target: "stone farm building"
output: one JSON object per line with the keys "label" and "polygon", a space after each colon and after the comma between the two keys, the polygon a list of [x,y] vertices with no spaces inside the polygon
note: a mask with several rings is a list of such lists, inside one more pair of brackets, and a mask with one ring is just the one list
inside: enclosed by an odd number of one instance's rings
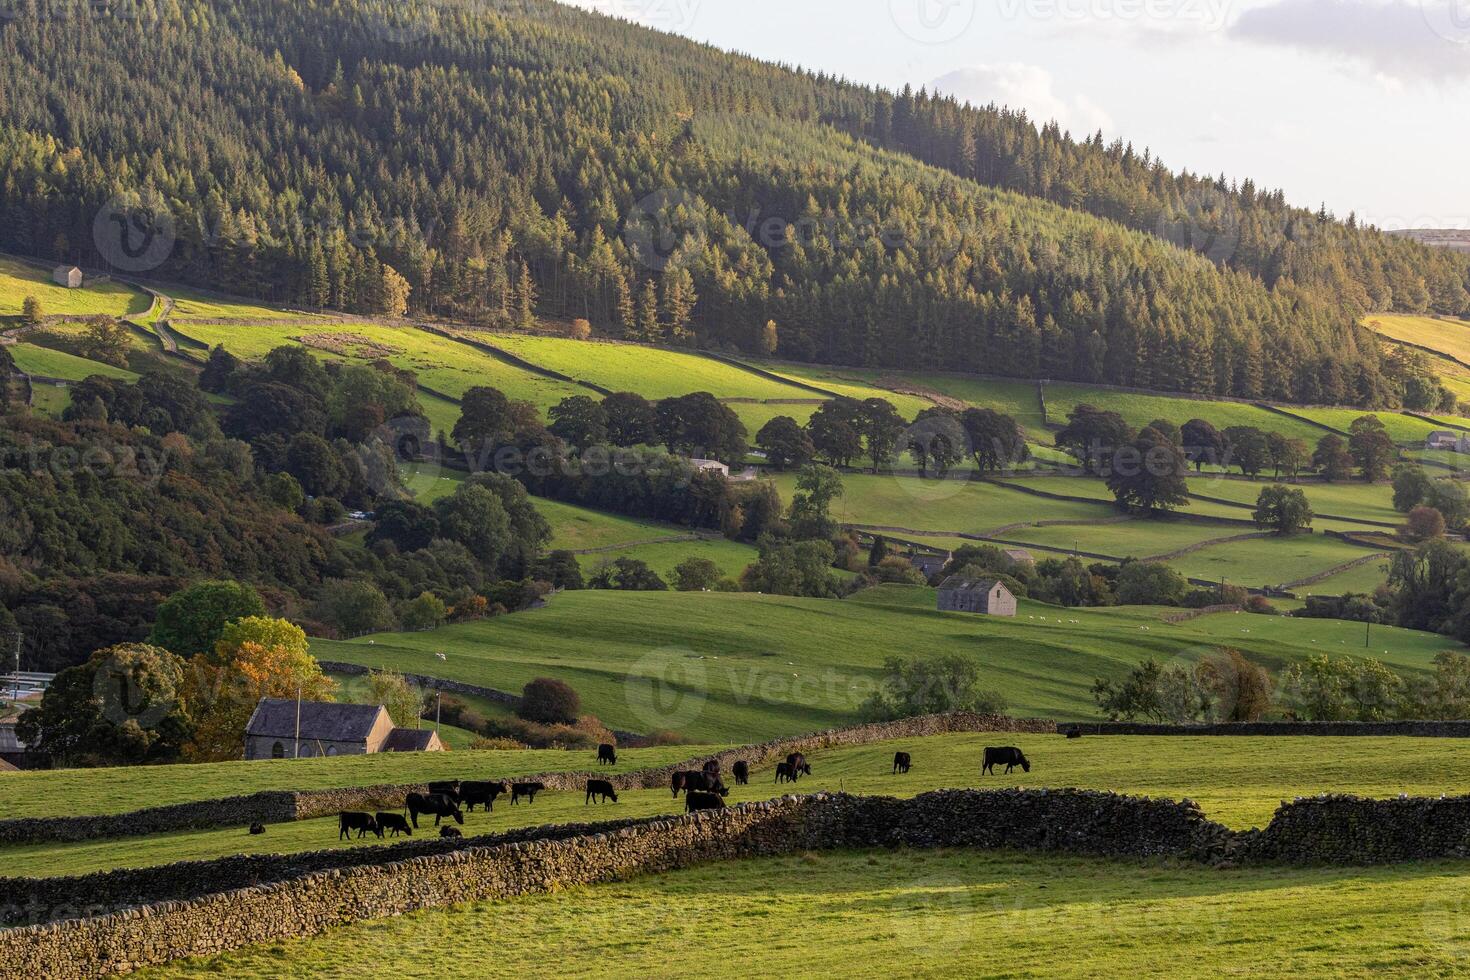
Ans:
{"label": "stone farm building", "polygon": [[1470,433],[1438,430],[1430,433],[1426,440],[1426,448],[1431,451],[1447,451],[1463,453],[1470,452]]}
{"label": "stone farm building", "polygon": [[910,556],[911,566],[927,579],[932,579],[939,574],[952,558],[952,553],[937,554],[929,553],[915,553]]}
{"label": "stone farm building", "polygon": [[943,611],[954,611],[1010,617],[1015,617],[1017,610],[1017,602],[1015,596],[1000,580],[991,578],[968,578],[953,574],[941,584],[938,591],[938,610]]}
{"label": "stone farm building", "polygon": [[83,284],[84,276],[82,270],[75,266],[59,265],[53,271],[53,279],[56,284],[73,289],[80,288]]}
{"label": "stone farm building", "polygon": [[245,730],[245,756],[246,760],[370,754],[384,752],[444,751],[445,747],[435,731],[397,728],[383,706],[300,701],[299,730],[297,718],[298,702],[284,699],[261,699]]}

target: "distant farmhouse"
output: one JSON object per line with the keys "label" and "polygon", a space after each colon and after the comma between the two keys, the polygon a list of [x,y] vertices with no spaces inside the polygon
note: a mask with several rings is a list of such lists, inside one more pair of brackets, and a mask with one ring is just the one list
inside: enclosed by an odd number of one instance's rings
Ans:
{"label": "distant farmhouse", "polygon": [[59,285],[72,289],[81,288],[84,281],[84,275],[81,269],[75,266],[60,265],[53,270],[53,281]]}
{"label": "distant farmhouse", "polygon": [[397,728],[383,706],[316,702],[299,702],[293,700],[261,699],[247,725],[245,733],[245,759],[250,760],[370,754],[384,752],[444,751],[445,747],[435,731]]}
{"label": "distant farmhouse", "polygon": [[695,469],[704,472],[716,472],[728,478],[730,474],[729,466],[716,460],[700,458],[691,458],[689,461]]}
{"label": "distant farmhouse", "polygon": [[1008,549],[1004,551],[1006,557],[1016,564],[1031,565],[1035,565],[1035,558],[1033,554],[1027,550],[1023,549]]}
{"label": "distant farmhouse", "polygon": [[1436,450],[1470,454],[1470,433],[1445,430],[1438,430],[1430,433],[1426,440],[1426,448],[1432,451]]}
{"label": "distant farmhouse", "polygon": [[952,558],[952,553],[941,554],[917,553],[911,555],[910,560],[911,566],[927,579],[932,579],[942,571]]}
{"label": "distant farmhouse", "polygon": [[1015,596],[1000,580],[991,578],[969,578],[958,575],[951,575],[940,585],[938,593],[938,610],[943,611],[954,611],[997,616],[1014,617],[1017,612],[1017,602]]}

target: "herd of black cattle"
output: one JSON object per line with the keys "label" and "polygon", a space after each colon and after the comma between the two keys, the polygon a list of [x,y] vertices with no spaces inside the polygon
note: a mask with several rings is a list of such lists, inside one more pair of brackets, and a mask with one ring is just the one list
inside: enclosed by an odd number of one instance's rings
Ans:
{"label": "herd of black cattle", "polygon": [[[341,812],[339,816],[339,840],[361,839],[371,833],[379,839],[414,834],[420,816],[432,816],[441,837],[462,837],[462,832],[455,826],[440,824],[446,817],[463,826],[465,810],[472,813],[477,805],[491,812],[496,799],[507,795],[514,806],[523,799],[532,804],[537,794],[546,788],[543,782],[473,781],[430,782],[427,793],[410,792],[406,797],[403,812]],[[673,798],[685,793],[685,812],[723,809],[730,790],[721,777],[721,766],[717,760],[709,760],[700,771],[675,771],[670,782]],[[1005,774],[1010,774],[1017,765],[1029,774],[1030,763],[1020,749],[1013,747],[987,747],[984,752],[981,774],[994,774],[994,766],[1005,765]],[[793,752],[775,766],[775,783],[795,782],[813,772],[803,753]],[[619,801],[611,780],[590,778],[586,782],[584,804]],[[730,770],[736,785],[748,785],[750,774],[748,762],[739,759]],[[892,774],[908,774],[912,765],[910,752],[895,752]],[[604,744],[599,747],[598,764],[617,765],[615,745]],[[250,833],[263,833],[253,826]]]}

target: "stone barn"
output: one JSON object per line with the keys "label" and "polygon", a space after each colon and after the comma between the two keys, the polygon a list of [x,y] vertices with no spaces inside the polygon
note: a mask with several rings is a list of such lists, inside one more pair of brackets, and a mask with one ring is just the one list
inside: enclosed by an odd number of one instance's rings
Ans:
{"label": "stone barn", "polygon": [[80,288],[83,284],[84,278],[82,270],[75,266],[60,265],[53,270],[53,281],[57,284],[72,289]]}
{"label": "stone barn", "polygon": [[1016,596],[1000,580],[991,578],[971,578],[955,575],[946,579],[940,586],[938,592],[938,610],[943,611],[955,611],[998,616],[1015,617],[1017,610]]}
{"label": "stone barn", "polygon": [[444,751],[445,747],[435,731],[397,728],[383,706],[302,701],[300,705],[294,700],[262,698],[245,729],[245,759],[250,760],[369,754],[400,751]]}

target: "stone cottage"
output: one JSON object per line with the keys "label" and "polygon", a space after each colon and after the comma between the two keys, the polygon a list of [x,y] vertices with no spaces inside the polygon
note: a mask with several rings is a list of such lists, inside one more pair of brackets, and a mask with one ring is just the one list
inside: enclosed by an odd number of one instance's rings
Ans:
{"label": "stone cottage", "polygon": [[445,747],[436,732],[429,730],[396,728],[387,710],[383,706],[302,701],[300,705],[294,700],[267,698],[259,702],[245,730],[245,758],[249,760],[369,754],[381,752],[444,751]]}
{"label": "stone cottage", "polygon": [[991,578],[968,578],[953,574],[941,584],[938,591],[938,610],[943,611],[955,611],[998,616],[1015,617],[1017,610],[1017,602],[1015,596],[1000,580]]}
{"label": "stone cottage", "polygon": [[80,288],[83,284],[84,275],[81,269],[75,266],[60,265],[53,270],[53,281],[57,284],[72,289]]}

